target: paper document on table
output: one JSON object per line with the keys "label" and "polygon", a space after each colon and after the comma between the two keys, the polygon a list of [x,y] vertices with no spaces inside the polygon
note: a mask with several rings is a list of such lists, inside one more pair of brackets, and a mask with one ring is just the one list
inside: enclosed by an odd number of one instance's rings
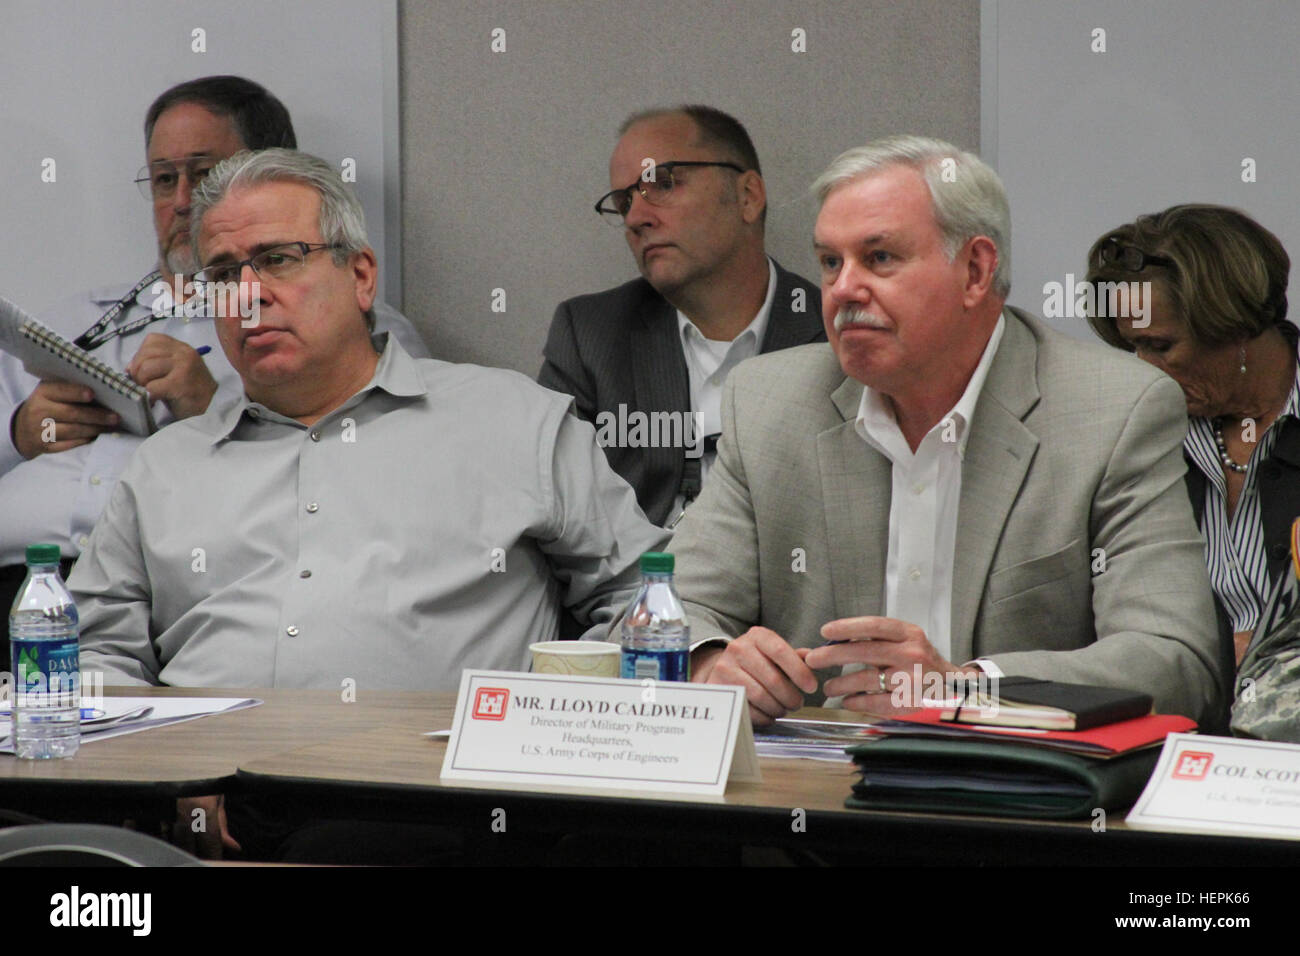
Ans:
{"label": "paper document on table", "polygon": [[871,724],[794,718],[780,718],[769,727],[755,733],[755,745],[759,756],[771,758],[795,758],[849,763],[852,759],[846,748],[876,736]]}
{"label": "paper document on table", "polygon": [[[92,698],[83,698],[82,743],[106,739],[139,731],[260,705],[262,700],[249,698],[142,697],[110,697],[93,699],[104,714],[88,718],[85,712],[91,705]],[[0,754],[14,754],[10,705],[6,702],[0,709],[0,727],[3,731],[0,741]]]}

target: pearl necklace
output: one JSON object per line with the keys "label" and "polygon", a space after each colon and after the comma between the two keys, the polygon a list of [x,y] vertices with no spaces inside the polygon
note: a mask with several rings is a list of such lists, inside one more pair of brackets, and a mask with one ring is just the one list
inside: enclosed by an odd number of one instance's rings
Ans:
{"label": "pearl necklace", "polygon": [[1216,417],[1213,421],[1214,437],[1220,460],[1224,466],[1236,473],[1243,474],[1247,472],[1249,465],[1240,465],[1233,460],[1228,453],[1222,429],[1222,419]]}

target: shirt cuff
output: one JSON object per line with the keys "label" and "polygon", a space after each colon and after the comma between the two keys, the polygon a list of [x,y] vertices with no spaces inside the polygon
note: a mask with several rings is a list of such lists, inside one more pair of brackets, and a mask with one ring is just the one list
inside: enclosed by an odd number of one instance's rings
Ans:
{"label": "shirt cuff", "polygon": [[1006,676],[1000,667],[993,661],[989,659],[976,659],[970,662],[968,666],[975,666],[979,668],[990,677],[999,679]]}
{"label": "shirt cuff", "polygon": [[734,639],[724,635],[717,635],[711,637],[691,642],[690,647],[690,653],[694,653],[698,649],[705,646],[716,643],[724,646]]}
{"label": "shirt cuff", "polygon": [[14,444],[12,436],[13,420],[21,406],[21,404],[14,406],[9,416],[5,418],[3,434],[0,438],[0,474],[5,474],[22,462],[26,460],[18,450]]}

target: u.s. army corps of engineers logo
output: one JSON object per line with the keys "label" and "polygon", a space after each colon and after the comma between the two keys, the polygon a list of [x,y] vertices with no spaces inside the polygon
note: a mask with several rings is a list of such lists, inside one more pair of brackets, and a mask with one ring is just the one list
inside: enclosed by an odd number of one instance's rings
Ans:
{"label": "u.s. army corps of engineers logo", "polygon": [[1206,776],[1213,758],[1213,754],[1208,752],[1184,751],[1178,755],[1171,776],[1176,779],[1200,780]]}
{"label": "u.s. army corps of engineers logo", "polygon": [[491,688],[483,687],[476,692],[472,714],[472,719],[479,720],[504,720],[509,698],[509,690],[500,688]]}

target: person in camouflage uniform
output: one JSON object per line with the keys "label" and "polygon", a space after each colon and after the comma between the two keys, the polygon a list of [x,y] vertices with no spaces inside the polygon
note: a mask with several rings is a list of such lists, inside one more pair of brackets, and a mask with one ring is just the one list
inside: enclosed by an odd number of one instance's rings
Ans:
{"label": "person in camouflage uniform", "polygon": [[1278,582],[1238,670],[1235,699],[1232,710],[1231,731],[1236,736],[1295,743],[1300,743],[1300,579],[1300,519],[1296,519],[1291,530],[1291,568]]}

